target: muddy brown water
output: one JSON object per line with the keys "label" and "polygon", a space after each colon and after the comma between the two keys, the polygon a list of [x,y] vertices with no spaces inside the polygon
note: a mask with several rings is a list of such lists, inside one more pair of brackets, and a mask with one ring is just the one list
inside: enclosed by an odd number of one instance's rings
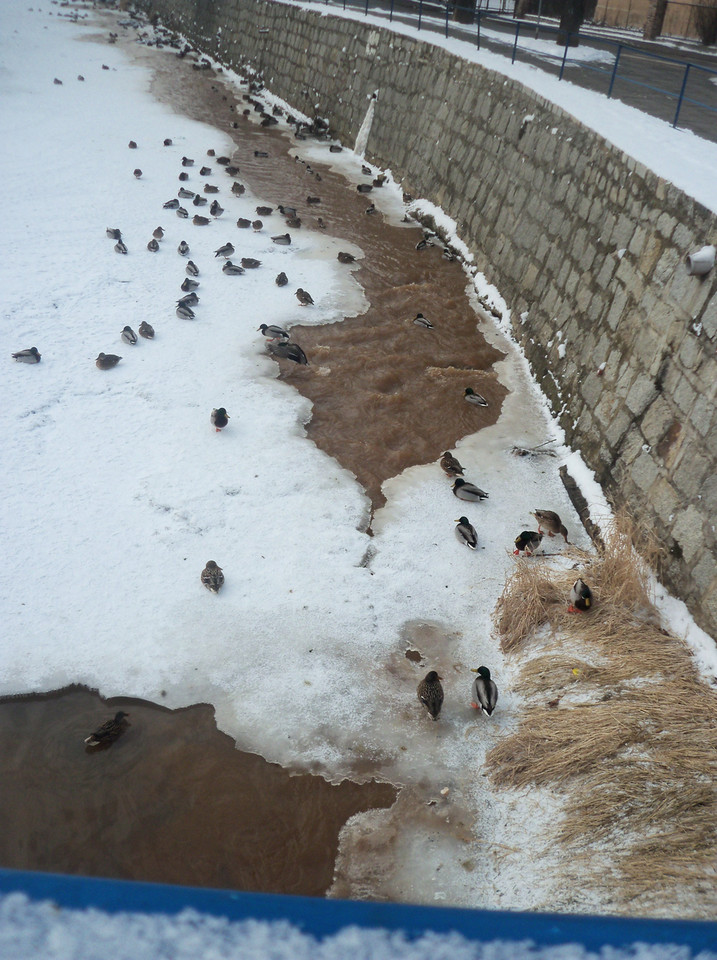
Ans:
{"label": "muddy brown water", "polygon": [[[332,881],[340,828],[355,812],[392,805],[398,790],[384,783],[359,784],[346,780],[335,786],[312,774],[296,775],[253,754],[237,750],[233,740],[216,729],[213,707],[201,704],[173,711],[137,699],[119,698],[103,701],[95,692],[75,687],[44,695],[0,700],[0,863],[5,867],[256,891],[324,896]],[[86,749],[84,738],[120,709],[128,713],[130,726],[109,749]]]}
{"label": "muddy brown water", "polygon": [[[260,891],[324,896],[332,881],[340,828],[355,812],[393,805],[398,788],[373,781],[333,785],[318,776],[296,775],[260,757],[237,750],[232,739],[217,730],[211,705],[202,704],[175,711],[127,697],[105,701],[82,687],[0,701],[0,864],[10,867]],[[460,438],[496,422],[505,392],[491,366],[503,356],[477,332],[477,317],[466,297],[466,277],[459,263],[444,261],[440,246],[416,251],[422,231],[389,225],[380,214],[364,213],[374,195],[363,195],[326,165],[300,162],[292,137],[242,117],[248,103],[235,99],[211,71],[194,71],[190,62],[136,45],[133,32],[119,33],[126,52],[154,70],[153,93],[176,110],[231,134],[242,181],[267,204],[296,206],[306,229],[317,229],[320,216],[330,234],[361,246],[365,256],[353,270],[370,306],[366,313],[331,325],[292,328],[292,339],[300,343],[311,361],[307,368],[281,360],[281,377],[314,403],[308,437],[356,475],[375,507],[382,505],[381,483],[411,465],[434,461]],[[87,753],[83,738],[120,708],[129,712],[131,726],[110,749]],[[490,401],[487,408],[474,408],[463,400],[464,387],[471,386]],[[284,220],[277,212],[264,220],[267,234],[284,233]],[[433,330],[421,330],[410,321],[420,311],[436,324]],[[320,196],[320,205],[308,206],[307,195]],[[266,160],[253,156],[259,148],[271,154]],[[295,323],[300,324],[304,313],[297,303]],[[356,780],[371,776],[364,764]]]}

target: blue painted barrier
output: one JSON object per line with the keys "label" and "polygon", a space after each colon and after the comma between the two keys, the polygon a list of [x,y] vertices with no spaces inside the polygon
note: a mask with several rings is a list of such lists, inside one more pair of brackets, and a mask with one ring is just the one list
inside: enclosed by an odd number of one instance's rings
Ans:
{"label": "blue painted barrier", "polygon": [[189,907],[203,914],[235,921],[250,919],[269,921],[285,920],[320,940],[348,926],[401,931],[411,940],[430,932],[439,933],[458,932],[470,941],[487,942],[494,940],[531,941],[538,947],[575,943],[589,950],[599,950],[605,946],[625,948],[637,942],[653,945],[672,944],[687,948],[694,954],[706,950],[717,950],[717,923],[708,922],[507,912],[337,900],[175,886],[0,869],[0,894],[23,892],[33,901],[52,900],[63,908],[80,910],[91,907],[108,913],[127,912],[174,915]]}

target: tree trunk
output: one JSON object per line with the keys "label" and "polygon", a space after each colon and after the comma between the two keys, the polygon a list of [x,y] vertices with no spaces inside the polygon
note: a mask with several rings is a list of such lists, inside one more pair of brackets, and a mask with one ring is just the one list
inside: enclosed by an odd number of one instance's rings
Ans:
{"label": "tree trunk", "polygon": [[647,40],[655,40],[661,33],[666,13],[668,0],[651,0],[643,30],[643,38]]}
{"label": "tree trunk", "polygon": [[559,30],[557,37],[557,43],[560,45],[578,46],[579,42],[579,29],[584,19],[585,5],[585,0],[563,0],[561,6],[561,10]]}
{"label": "tree trunk", "polygon": [[466,24],[473,24],[476,5],[476,0],[454,0],[453,19],[458,22]]}

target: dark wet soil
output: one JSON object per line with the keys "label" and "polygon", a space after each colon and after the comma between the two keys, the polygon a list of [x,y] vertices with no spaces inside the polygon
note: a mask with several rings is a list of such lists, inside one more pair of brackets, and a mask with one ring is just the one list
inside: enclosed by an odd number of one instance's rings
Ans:
{"label": "dark wet soil", "polygon": [[[318,776],[294,774],[255,755],[237,750],[232,739],[217,730],[211,705],[201,704],[174,711],[128,697],[103,701],[95,692],[76,687],[44,695],[0,700],[0,864],[6,867],[254,891],[324,896],[332,881],[340,828],[356,812],[393,805],[398,791],[389,784],[371,782],[361,785],[346,780],[335,786]],[[83,739],[120,709],[128,713],[130,726],[108,749],[90,750]]]}
{"label": "dark wet soil", "polygon": [[[286,232],[285,220],[276,209],[278,204],[295,207],[305,229],[317,229],[320,217],[329,235],[360,245],[365,255],[353,269],[370,305],[366,313],[329,325],[301,327],[304,314],[319,311],[320,306],[297,307],[291,335],[309,357],[308,367],[281,359],[282,377],[314,403],[307,434],[321,448],[354,473],[377,508],[385,503],[380,484],[412,465],[434,461],[461,438],[497,421],[506,391],[491,368],[504,355],[487,343],[476,327],[478,319],[466,295],[467,277],[459,261],[446,262],[441,244],[417,252],[416,245],[423,237],[422,228],[389,225],[379,211],[371,215],[365,212],[383,187],[364,195],[328,166],[333,158],[325,141],[326,164],[298,160],[298,143],[289,132],[259,126],[253,104],[234,95],[212,71],[194,71],[188,61],[147,51],[157,69],[153,86],[155,95],[184,113],[227,132],[236,143],[232,161],[240,167],[239,177],[275,211],[263,219],[266,231],[272,235]],[[488,399],[489,407],[474,407],[463,400],[468,385]],[[421,329],[411,322],[419,311],[435,324],[432,330]],[[269,157],[255,158],[255,149],[268,153]],[[297,285],[290,276],[287,289],[293,292]],[[321,198],[319,204],[306,203],[309,196]],[[360,183],[372,182],[373,177],[362,176]]]}

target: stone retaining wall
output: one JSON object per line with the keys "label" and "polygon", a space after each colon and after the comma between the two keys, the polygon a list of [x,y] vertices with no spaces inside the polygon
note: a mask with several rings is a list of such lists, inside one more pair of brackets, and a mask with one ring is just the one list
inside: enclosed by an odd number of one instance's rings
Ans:
{"label": "stone retaining wall", "polygon": [[335,136],[352,145],[373,91],[380,91],[366,156],[391,170],[410,194],[432,200],[457,221],[461,237],[475,253],[477,265],[511,306],[514,331],[571,444],[579,448],[615,505],[624,504],[670,548],[662,577],[689,605],[700,625],[717,637],[717,581],[715,517],[717,513],[717,355],[717,268],[704,279],[688,276],[684,255],[717,239],[717,216],[522,85],[431,45],[362,23],[266,0],[144,0],[141,5],[228,66],[259,69],[269,89],[305,113],[326,117]]}

